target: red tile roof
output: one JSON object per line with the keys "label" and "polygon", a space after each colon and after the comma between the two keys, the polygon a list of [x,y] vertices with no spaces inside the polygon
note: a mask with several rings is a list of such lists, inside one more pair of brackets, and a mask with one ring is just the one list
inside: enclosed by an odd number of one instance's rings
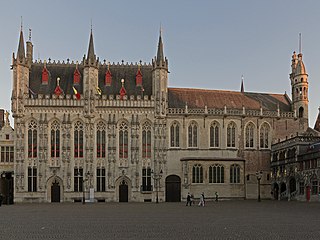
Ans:
{"label": "red tile roof", "polygon": [[207,108],[224,108],[225,106],[229,109],[242,109],[243,106],[247,109],[252,109],[259,110],[261,105],[264,110],[276,111],[279,105],[280,111],[291,112],[290,100],[286,94],[253,93],[249,92],[239,92],[233,91],[215,90],[197,89],[183,88],[168,88],[169,108],[184,108],[187,103],[189,108],[203,108],[207,105]]}

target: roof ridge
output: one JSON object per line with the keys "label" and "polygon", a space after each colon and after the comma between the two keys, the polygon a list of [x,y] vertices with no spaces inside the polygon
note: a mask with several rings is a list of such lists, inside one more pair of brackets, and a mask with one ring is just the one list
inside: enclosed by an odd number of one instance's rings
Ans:
{"label": "roof ridge", "polygon": [[245,94],[243,95],[249,94],[247,95],[254,94],[270,95],[274,95],[283,96],[287,94],[285,92],[284,94],[278,93],[272,93],[254,92],[246,92],[242,93],[238,91],[234,90],[227,90],[211,89],[197,88],[193,88],[185,87],[187,88],[181,87],[168,87],[168,89],[177,90],[191,90],[211,92],[219,92],[228,93]]}

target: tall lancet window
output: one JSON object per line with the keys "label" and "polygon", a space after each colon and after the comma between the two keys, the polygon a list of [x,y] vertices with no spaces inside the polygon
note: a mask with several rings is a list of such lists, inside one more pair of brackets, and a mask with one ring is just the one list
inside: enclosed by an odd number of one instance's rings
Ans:
{"label": "tall lancet window", "polygon": [[227,130],[227,147],[233,147],[231,148],[235,147],[235,138],[236,130],[236,126],[234,122],[232,122],[228,125]]}
{"label": "tall lancet window", "polygon": [[146,122],[143,126],[142,133],[142,158],[151,158],[151,127],[150,123]]}
{"label": "tall lancet window", "polygon": [[219,136],[220,128],[218,123],[216,122],[214,122],[210,127],[210,147],[215,148],[219,147]]}
{"label": "tall lancet window", "polygon": [[266,123],[264,123],[260,128],[260,148],[263,149],[268,149],[269,147],[269,136],[270,128],[268,124]]}
{"label": "tall lancet window", "polygon": [[58,122],[56,121],[54,121],[51,125],[51,157],[54,158],[59,158],[60,156],[60,126]]}
{"label": "tall lancet window", "polygon": [[81,158],[83,157],[84,141],[83,137],[84,133],[84,129],[83,124],[79,121],[77,121],[74,126],[74,157],[77,158]]}
{"label": "tall lancet window", "polygon": [[106,125],[102,121],[97,124],[96,139],[96,154],[97,158],[105,158],[106,156]]}
{"label": "tall lancet window", "polygon": [[36,158],[37,156],[37,126],[36,122],[32,120],[29,124],[28,127],[28,157],[31,158]]}
{"label": "tall lancet window", "polygon": [[128,128],[127,124],[123,122],[124,123],[121,123],[119,130],[119,158],[128,158]]}
{"label": "tall lancet window", "polygon": [[188,130],[188,147],[190,148],[197,147],[198,145],[198,127],[196,123],[194,122],[193,122],[189,125]]}
{"label": "tall lancet window", "polygon": [[179,124],[176,122],[175,122],[171,125],[170,130],[170,147],[179,147],[179,139],[180,133]]}
{"label": "tall lancet window", "polygon": [[245,144],[246,148],[253,148],[254,146],[254,125],[251,123],[250,123],[246,126],[245,133]]}

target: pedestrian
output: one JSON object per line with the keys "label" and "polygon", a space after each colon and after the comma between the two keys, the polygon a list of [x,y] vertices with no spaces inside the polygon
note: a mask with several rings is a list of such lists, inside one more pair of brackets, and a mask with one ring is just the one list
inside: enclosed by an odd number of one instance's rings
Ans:
{"label": "pedestrian", "polygon": [[191,202],[194,206],[195,203],[194,198],[194,196],[191,192]]}
{"label": "pedestrian", "polygon": [[190,207],[192,202],[191,199],[191,195],[188,191],[187,198],[186,206],[188,206],[188,203]]}
{"label": "pedestrian", "polygon": [[203,206],[204,208],[205,204],[205,199],[204,192],[202,192],[202,194],[200,196],[200,200],[198,206]]}
{"label": "pedestrian", "polygon": [[1,193],[0,194],[0,207],[2,205],[3,197]]}
{"label": "pedestrian", "polygon": [[219,193],[215,192],[215,201],[218,202],[218,194]]}

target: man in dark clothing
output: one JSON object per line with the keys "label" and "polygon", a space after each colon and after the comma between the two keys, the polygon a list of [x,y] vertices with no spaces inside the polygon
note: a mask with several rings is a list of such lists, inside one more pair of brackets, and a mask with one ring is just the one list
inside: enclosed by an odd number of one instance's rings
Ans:
{"label": "man in dark clothing", "polygon": [[191,200],[191,196],[189,192],[188,191],[187,198],[186,206],[188,206],[188,203],[190,207],[192,202]]}

